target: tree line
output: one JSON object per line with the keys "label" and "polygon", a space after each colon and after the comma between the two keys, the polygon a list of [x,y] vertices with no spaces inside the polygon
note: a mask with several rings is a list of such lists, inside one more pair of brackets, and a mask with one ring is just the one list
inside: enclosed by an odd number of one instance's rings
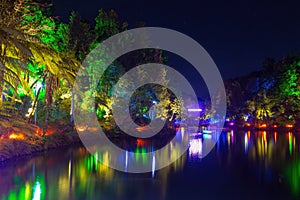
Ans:
{"label": "tree line", "polygon": [[248,122],[259,123],[276,124],[283,125],[288,123],[291,124],[295,124],[299,123],[300,117],[300,54],[295,54],[293,55],[289,55],[279,60],[267,59],[263,62],[262,70],[249,74],[245,76],[225,81],[225,85],[227,94],[228,116],[241,122],[250,121]]}
{"label": "tree line", "polygon": [[[74,11],[70,15],[68,24],[61,22],[58,17],[53,15],[53,5],[47,1],[27,0],[1,0],[0,5],[0,95],[0,118],[19,119],[25,119],[29,122],[34,122],[46,129],[50,122],[68,123],[72,114],[70,109],[72,102],[72,89],[78,70],[82,67],[81,63],[84,59],[96,46],[109,37],[128,29],[128,23],[120,21],[117,14],[114,10],[106,11],[100,8],[93,24],[81,17],[79,13]],[[113,62],[99,82],[95,96],[97,105],[85,105],[87,109],[95,109],[100,120],[110,120],[111,112],[111,94],[113,86],[123,74],[132,67],[149,62],[163,63],[166,59],[160,50],[154,49],[146,49],[139,51],[131,52]],[[174,99],[171,93],[166,88],[148,85],[138,91],[132,99],[135,105],[131,109],[132,115],[138,118],[149,111],[150,103],[154,100],[162,104],[164,108],[158,116],[162,117],[173,116],[175,114],[166,110],[178,110],[179,102],[168,105],[170,99]],[[145,102],[137,98],[142,95],[148,96]]]}

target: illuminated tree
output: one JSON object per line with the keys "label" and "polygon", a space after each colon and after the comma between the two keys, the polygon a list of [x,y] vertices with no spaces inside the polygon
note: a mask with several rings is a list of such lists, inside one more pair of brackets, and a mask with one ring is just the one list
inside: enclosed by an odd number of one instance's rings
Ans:
{"label": "illuminated tree", "polygon": [[[69,27],[65,24],[56,22],[48,13],[50,6],[46,4],[40,4],[27,0],[18,8],[18,12],[20,12],[23,19],[19,28],[28,34],[40,39],[45,44],[46,48],[38,48],[39,52],[34,51],[34,62],[43,67],[45,76],[43,76],[45,84],[45,93],[46,91],[45,100],[46,105],[45,116],[45,128],[47,127],[50,116],[50,112],[52,108],[53,99],[53,95],[60,87],[65,86],[71,87],[75,77],[75,74],[78,68],[79,64],[73,57],[73,53],[69,49]],[[67,83],[63,81],[67,79]],[[29,115],[29,121],[31,116]]]}
{"label": "illuminated tree", "polygon": [[300,98],[300,59],[298,58],[294,58],[293,60],[284,65],[283,66],[284,70],[278,82],[278,86],[276,92],[280,98],[281,99],[280,104],[286,105],[284,106],[285,112],[284,110],[285,117],[291,121],[295,122],[295,120],[300,119],[300,114],[299,116],[300,108],[300,104],[299,106]]}
{"label": "illuminated tree", "polygon": [[275,105],[272,99],[268,98],[265,92],[260,92],[262,93],[258,93],[257,96],[255,96],[253,100],[247,102],[248,106],[248,108],[251,112],[254,117],[257,121],[265,121],[269,120],[274,116],[274,112],[272,110],[274,105]]}
{"label": "illuminated tree", "polygon": [[[30,75],[26,62],[31,62],[33,55],[32,51],[36,46],[41,44],[37,39],[29,35],[18,30],[18,23],[21,19],[19,14],[16,10],[16,4],[11,1],[3,1],[0,5],[0,15],[1,19],[0,24],[0,42],[1,46],[0,53],[0,64],[1,68],[0,73],[0,95],[1,93],[0,102],[0,108],[8,108],[2,104],[2,100],[3,88],[5,87],[7,92],[8,91],[12,91],[13,97],[9,99],[11,100],[11,109],[16,101],[16,93],[20,84],[24,93],[29,96],[33,97],[33,93],[31,91],[27,81]],[[8,92],[3,95],[9,95]]]}
{"label": "illuminated tree", "polygon": [[[0,23],[1,51],[1,58],[2,68],[0,76],[0,90],[2,95],[3,86],[8,87],[9,91],[19,89],[21,84],[22,94],[29,95],[33,100],[34,96],[32,90],[37,82],[45,82],[46,88],[46,125],[49,118],[50,107],[52,103],[52,96],[55,89],[60,87],[62,83],[70,86],[74,80],[75,73],[79,66],[78,62],[72,58],[72,53],[68,49],[68,27],[64,24],[58,23],[51,17],[46,15],[47,5],[38,3],[28,0],[19,0],[14,3],[10,1],[4,1],[0,7],[1,9],[0,14],[3,19]],[[29,114],[29,121],[34,109],[38,96],[37,94]],[[16,96],[13,96],[13,101]]]}

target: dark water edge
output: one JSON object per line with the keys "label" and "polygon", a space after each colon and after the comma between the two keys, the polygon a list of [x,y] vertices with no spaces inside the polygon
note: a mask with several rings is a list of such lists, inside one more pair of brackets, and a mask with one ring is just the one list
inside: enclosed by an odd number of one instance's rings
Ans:
{"label": "dark water edge", "polygon": [[275,133],[255,132],[251,133],[248,139],[248,132],[224,132],[213,150],[204,159],[196,152],[188,151],[172,165],[152,173],[132,174],[116,171],[99,163],[80,145],[67,148],[53,150],[35,155],[29,158],[22,158],[5,162],[0,168],[0,199],[34,199],[38,187],[41,192],[38,199],[299,199],[300,166],[299,161],[299,135],[290,133]]}
{"label": "dark water edge", "polygon": [[61,133],[59,134],[54,134],[50,136],[46,136],[45,138],[40,138],[33,142],[29,140],[20,140],[4,139],[0,139],[0,165],[11,160],[16,160],[25,158],[29,158],[40,154],[49,151],[57,149],[67,148],[71,146],[82,145],[82,143],[77,133],[76,134],[72,133],[72,134]]}

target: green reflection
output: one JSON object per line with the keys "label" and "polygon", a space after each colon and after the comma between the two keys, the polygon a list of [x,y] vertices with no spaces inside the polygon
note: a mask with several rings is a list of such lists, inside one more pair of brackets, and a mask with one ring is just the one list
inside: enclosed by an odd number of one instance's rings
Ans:
{"label": "green reflection", "polygon": [[296,161],[290,165],[288,165],[285,171],[288,182],[291,188],[292,193],[297,196],[300,196],[300,161],[298,160]]}
{"label": "green reflection", "polygon": [[100,160],[101,160],[103,159],[99,159],[99,155],[97,152],[93,155],[91,155],[87,156],[87,157],[84,161],[84,163],[88,170],[88,171],[92,172],[90,171],[96,171],[99,167],[98,165]]}
{"label": "green reflection", "polygon": [[289,132],[288,134],[289,142],[289,149],[290,155],[292,155],[293,149],[293,137],[292,133]]}
{"label": "green reflection", "polygon": [[[24,183],[20,185],[20,189],[18,191],[12,190],[8,193],[7,198],[4,196],[3,195],[2,199],[15,200],[44,200],[45,198],[46,192],[45,181],[43,177],[41,176],[42,177],[37,176],[35,181],[34,184],[30,184],[29,182]],[[18,179],[21,179],[19,176]]]}
{"label": "green reflection", "polygon": [[46,193],[46,189],[45,180],[43,176],[36,176],[36,178],[33,188],[33,196],[32,200],[44,200],[45,198]]}
{"label": "green reflection", "polygon": [[137,147],[135,150],[135,157],[136,161],[139,161],[141,159],[143,164],[147,164],[148,163],[148,159],[147,152],[145,148],[141,148]]}
{"label": "green reflection", "polygon": [[[8,195],[8,200],[17,200],[17,193],[14,191],[10,191]],[[5,199],[5,198],[4,197],[4,199]]]}

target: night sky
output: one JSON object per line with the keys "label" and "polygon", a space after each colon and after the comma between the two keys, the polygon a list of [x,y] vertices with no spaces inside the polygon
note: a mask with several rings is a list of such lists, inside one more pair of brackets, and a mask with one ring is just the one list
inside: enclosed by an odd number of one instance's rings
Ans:
{"label": "night sky", "polygon": [[121,21],[128,21],[130,28],[134,28],[137,20],[146,22],[146,26],[154,26],[168,28],[176,30],[188,35],[200,43],[209,53],[217,65],[224,79],[236,77],[254,71],[261,69],[262,63],[266,58],[272,58],[279,59],[288,54],[300,52],[300,1],[284,0],[249,0],[221,1],[211,0],[207,1],[193,0],[178,1],[164,0],[152,0],[150,1],[138,0],[52,0],[55,6],[55,14],[59,16],[66,23],[72,10],[78,11],[82,17],[92,21],[97,15],[97,11],[100,7],[106,10],[113,9],[117,12]]}

